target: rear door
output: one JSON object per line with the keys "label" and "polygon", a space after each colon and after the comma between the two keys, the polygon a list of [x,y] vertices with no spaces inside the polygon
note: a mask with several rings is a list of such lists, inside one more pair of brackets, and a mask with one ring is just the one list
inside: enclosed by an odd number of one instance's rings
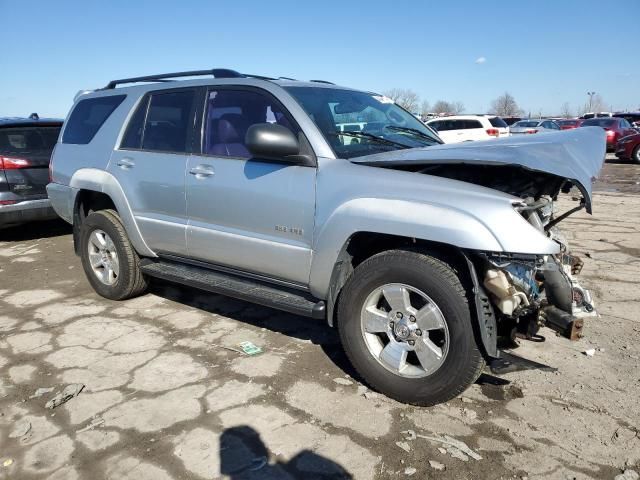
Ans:
{"label": "rear door", "polygon": [[108,169],[117,179],[124,191],[141,234],[148,246],[157,253],[164,253],[184,255],[186,251],[186,229],[187,223],[186,206],[185,173],[188,158],[192,150],[196,104],[196,98],[201,90],[194,88],[184,88],[151,92],[141,99],[131,117],[120,146],[113,152]]}
{"label": "rear door", "polygon": [[485,130],[482,124],[479,120],[473,119],[466,119],[462,120],[456,120],[460,126],[460,130],[459,141],[466,141],[485,140],[488,138]]}
{"label": "rear door", "polygon": [[4,193],[0,201],[13,202],[32,199],[46,198],[46,186],[49,177],[48,170],[50,158],[62,126],[58,124],[42,125],[27,125],[21,126],[9,126],[0,128],[0,193]]}

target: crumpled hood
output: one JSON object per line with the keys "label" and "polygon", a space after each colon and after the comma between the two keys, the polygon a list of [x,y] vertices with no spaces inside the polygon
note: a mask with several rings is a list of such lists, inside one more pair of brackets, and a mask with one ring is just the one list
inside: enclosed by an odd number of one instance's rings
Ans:
{"label": "crumpled hood", "polygon": [[383,167],[392,166],[431,164],[516,165],[530,170],[548,173],[571,181],[582,193],[585,199],[587,213],[591,213],[592,184],[595,180],[604,162],[606,150],[606,134],[601,127],[581,127],[573,130],[549,133],[544,133],[482,141],[469,142],[393,151],[351,159],[351,162]]}

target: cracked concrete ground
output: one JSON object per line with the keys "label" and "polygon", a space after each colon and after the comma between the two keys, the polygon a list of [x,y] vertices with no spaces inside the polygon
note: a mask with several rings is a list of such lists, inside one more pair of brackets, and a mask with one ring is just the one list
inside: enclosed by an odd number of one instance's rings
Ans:
{"label": "cracked concrete ground", "polygon": [[[640,299],[637,288],[640,271],[640,199],[635,182],[640,180],[640,166],[609,164],[594,203],[594,217],[579,213],[561,224],[576,252],[586,261],[581,280],[593,291],[601,317],[586,320],[586,338],[573,344],[544,328],[545,343],[524,342],[511,354],[524,369],[501,376],[508,386],[487,374],[461,397],[431,409],[406,406],[368,391],[357,381],[340,348],[336,333],[319,322],[190,289],[157,282],[149,295],[123,302],[111,302],[96,295],[86,281],[78,258],[73,255],[70,230],[61,223],[31,225],[0,233],[0,478],[100,479],[297,478],[403,478],[415,471],[414,478],[472,479],[527,478],[562,479],[614,478],[623,468],[640,468],[640,351]],[[446,435],[465,442],[482,460],[454,458],[444,447],[420,436]],[[49,398],[69,383],[85,383],[84,391],[53,411],[43,407]],[[246,339],[262,347],[266,353],[251,358],[230,350]],[[33,398],[37,388],[53,387],[55,391]],[[590,347],[597,350],[592,358],[581,353]],[[550,368],[531,368],[533,360]]]}

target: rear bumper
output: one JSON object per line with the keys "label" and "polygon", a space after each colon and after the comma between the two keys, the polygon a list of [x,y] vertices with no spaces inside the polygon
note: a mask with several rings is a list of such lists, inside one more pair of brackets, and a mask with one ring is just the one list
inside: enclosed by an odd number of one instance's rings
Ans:
{"label": "rear bumper", "polygon": [[51,204],[56,213],[63,219],[69,223],[73,224],[73,205],[75,201],[75,193],[73,188],[66,185],[55,183],[50,183],[46,186],[48,196],[51,202]]}
{"label": "rear bumper", "polygon": [[39,220],[45,220],[54,219],[58,217],[52,207],[49,199],[40,199],[38,200],[29,200],[11,205],[4,205],[0,206],[0,226],[5,226]]}

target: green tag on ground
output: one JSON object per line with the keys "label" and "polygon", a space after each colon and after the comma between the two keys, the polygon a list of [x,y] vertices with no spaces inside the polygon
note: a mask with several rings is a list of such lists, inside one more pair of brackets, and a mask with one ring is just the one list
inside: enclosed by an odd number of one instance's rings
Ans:
{"label": "green tag on ground", "polygon": [[258,354],[262,352],[262,349],[251,342],[247,341],[243,342],[242,341],[239,345],[244,353],[248,355],[254,355]]}

